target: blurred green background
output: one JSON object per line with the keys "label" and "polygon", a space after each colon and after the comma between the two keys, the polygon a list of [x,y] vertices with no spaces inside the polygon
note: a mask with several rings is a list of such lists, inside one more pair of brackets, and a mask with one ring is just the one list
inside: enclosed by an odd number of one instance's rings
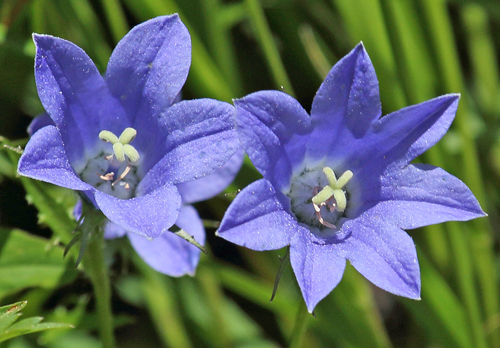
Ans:
{"label": "blurred green background", "polygon": [[[466,223],[447,223],[409,232],[417,244],[422,276],[422,301],[411,301],[384,292],[372,286],[349,265],[339,286],[315,308],[316,319],[307,313],[291,268],[286,268],[273,303],[269,302],[282,251],[256,252],[233,246],[214,236],[214,227],[207,227],[209,254],[203,255],[195,277],[170,278],[153,271],[141,261],[125,240],[107,242],[106,259],[110,267],[117,346],[124,347],[500,347],[499,249],[500,165],[500,2],[494,0],[472,1],[412,0],[0,0],[0,131],[2,146],[0,157],[0,306],[27,299],[24,316],[43,316],[47,321],[73,324],[75,329],[60,329],[21,337],[2,343],[6,347],[100,347],[92,288],[82,267],[74,269],[76,249],[66,259],[62,258],[63,245],[69,242],[75,223],[71,213],[77,197],[71,191],[16,176],[17,152],[12,150],[27,143],[26,128],[34,116],[44,112],[37,96],[33,73],[34,46],[30,38],[33,32],[54,35],[72,41],[84,49],[103,73],[113,48],[132,26],[158,15],[178,13],[191,32],[193,47],[192,67],[183,95],[185,99],[208,97],[228,101],[262,89],[280,89],[296,97],[308,111],[316,91],[333,64],[362,40],[378,73],[384,114],[447,93],[462,93],[455,123],[441,142],[418,160],[439,166],[463,180],[471,188],[489,217]],[[196,205],[203,219],[219,222],[233,195],[229,193]],[[235,192],[260,176],[247,162],[246,167],[226,192]]]}

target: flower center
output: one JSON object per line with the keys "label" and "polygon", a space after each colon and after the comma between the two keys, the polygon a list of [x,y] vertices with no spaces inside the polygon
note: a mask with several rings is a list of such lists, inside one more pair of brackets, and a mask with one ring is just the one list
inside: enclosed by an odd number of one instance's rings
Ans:
{"label": "flower center", "polygon": [[291,209],[299,221],[309,226],[315,226],[321,230],[328,229],[337,229],[336,222],[343,217],[348,205],[348,194],[344,189],[345,185],[350,181],[353,176],[352,171],[348,170],[343,173],[338,179],[333,170],[329,167],[322,168],[306,169],[292,179],[290,189],[288,195],[291,201]]}
{"label": "flower center", "polygon": [[104,130],[99,133],[99,138],[104,141],[112,145],[112,153],[108,154],[101,152],[95,157],[89,160],[80,174],[81,179],[102,191],[121,199],[127,199],[133,196],[135,188],[139,181],[136,165],[140,158],[138,151],[130,144],[134,139],[137,133],[136,129],[128,127],[124,130],[119,137],[110,131]]}

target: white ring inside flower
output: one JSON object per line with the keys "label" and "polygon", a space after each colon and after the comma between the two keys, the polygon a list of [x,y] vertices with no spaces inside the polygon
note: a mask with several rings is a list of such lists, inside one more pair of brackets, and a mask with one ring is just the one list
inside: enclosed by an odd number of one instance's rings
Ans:
{"label": "white ring inside flower", "polygon": [[85,166],[79,175],[82,180],[90,184],[101,191],[121,199],[127,199],[133,197],[135,192],[135,188],[140,180],[137,171],[136,165],[140,158],[138,151],[133,146],[129,144],[135,137],[137,133],[135,129],[129,127],[124,130],[119,137],[110,131],[104,130],[99,133],[99,138],[104,141],[110,144],[111,154],[101,151],[94,157],[88,160]]}
{"label": "white ring inside flower", "polygon": [[348,195],[345,190],[345,186],[354,175],[350,170],[346,171],[337,179],[333,170],[329,167],[318,167],[311,169],[305,169],[292,178],[290,188],[287,194],[290,198],[292,211],[295,215],[298,221],[312,227],[316,227],[321,231],[327,229],[331,231],[337,229],[336,223],[343,217],[345,212],[348,207]]}

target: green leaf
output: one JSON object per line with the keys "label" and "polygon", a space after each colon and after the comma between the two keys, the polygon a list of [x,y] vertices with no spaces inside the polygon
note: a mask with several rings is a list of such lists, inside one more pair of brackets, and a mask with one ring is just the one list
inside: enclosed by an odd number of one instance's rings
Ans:
{"label": "green leaf", "polygon": [[76,272],[70,263],[63,260],[63,248],[53,244],[48,240],[28,234],[28,233],[17,229],[11,230],[0,228],[0,298],[8,294],[11,294],[28,287],[40,287],[49,289],[58,286],[61,282],[65,282],[76,277]]}
{"label": "green leaf", "polygon": [[57,328],[73,328],[73,326],[68,324],[48,323],[40,323],[44,319],[41,317],[33,317],[25,319],[15,323],[21,315],[20,311],[27,305],[27,301],[22,301],[6,306],[0,307],[0,342],[7,340],[11,338],[35,332]]}
{"label": "green leaf", "polygon": [[415,320],[422,328],[425,332],[428,339],[440,346],[447,347],[472,347],[471,332],[464,307],[453,291],[450,287],[429,261],[424,253],[419,251],[419,261],[421,268],[422,288],[421,301],[410,300],[402,298],[398,298],[411,312]]}

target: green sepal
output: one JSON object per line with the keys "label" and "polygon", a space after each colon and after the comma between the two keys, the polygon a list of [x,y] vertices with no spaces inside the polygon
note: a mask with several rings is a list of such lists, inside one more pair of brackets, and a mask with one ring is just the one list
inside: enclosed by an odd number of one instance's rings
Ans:
{"label": "green sepal", "polygon": [[282,275],[285,269],[289,262],[290,256],[290,246],[287,246],[285,254],[283,257],[279,257],[280,259],[280,265],[277,273],[275,278],[272,295],[270,301],[271,302],[272,302],[276,294],[279,283]]}
{"label": "green sepal", "polygon": [[84,200],[82,200],[82,214],[78,222],[78,225],[73,232],[75,236],[67,245],[64,252],[64,257],[68,253],[70,249],[76,242],[80,241],[80,250],[75,265],[76,268],[80,263],[90,242],[95,235],[102,232],[102,228],[105,220],[106,219],[102,212],[96,209]]}
{"label": "green sepal", "polygon": [[169,232],[173,233],[178,236],[180,237],[189,243],[195,246],[199,249],[204,253],[206,254],[207,252],[205,248],[195,240],[195,238],[182,229],[181,229],[177,231],[170,231],[169,229]]}

